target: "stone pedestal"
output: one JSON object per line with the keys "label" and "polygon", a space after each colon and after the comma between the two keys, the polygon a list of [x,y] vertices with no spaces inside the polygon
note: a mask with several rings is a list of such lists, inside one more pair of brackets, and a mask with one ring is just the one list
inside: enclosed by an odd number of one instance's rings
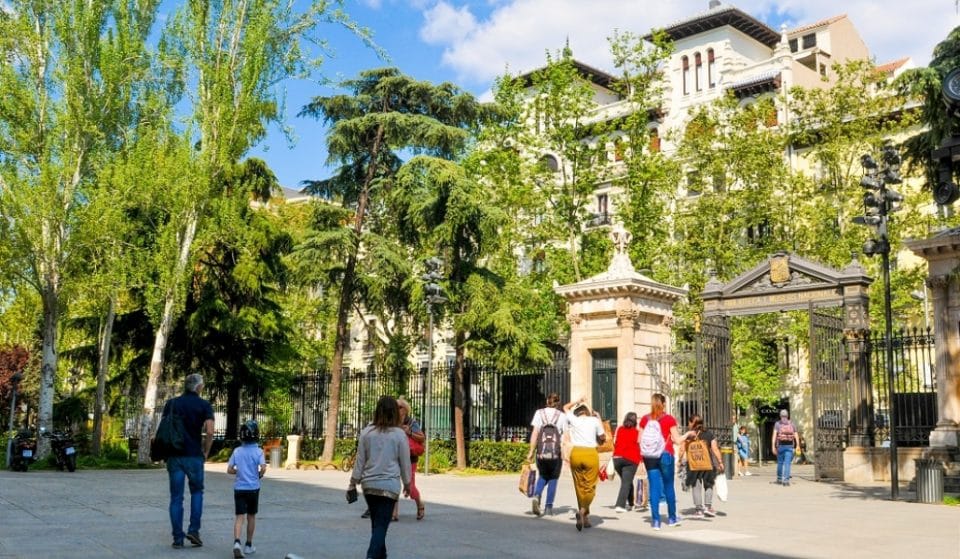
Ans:
{"label": "stone pedestal", "polygon": [[299,462],[299,444],[301,439],[301,435],[288,435],[287,437],[288,444],[287,448],[288,450],[285,465],[285,469],[296,469]]}
{"label": "stone pedestal", "polygon": [[565,299],[569,305],[567,317],[571,326],[570,349],[571,398],[586,396],[589,402],[598,402],[597,388],[593,386],[592,351],[616,349],[616,418],[617,423],[630,410],[642,415],[648,407],[653,389],[651,370],[646,361],[649,352],[670,346],[673,304],[686,295],[686,290],[659,283],[635,271],[626,251],[631,235],[618,224],[610,231],[615,247],[615,254],[606,272],[574,284],[557,287],[555,291]]}
{"label": "stone pedestal", "polygon": [[915,253],[927,260],[928,264],[927,286],[930,291],[933,310],[933,326],[935,338],[938,421],[930,436],[930,448],[957,447],[960,443],[960,286],[958,282],[960,266],[960,227],[941,232],[927,239],[909,241],[905,244]]}

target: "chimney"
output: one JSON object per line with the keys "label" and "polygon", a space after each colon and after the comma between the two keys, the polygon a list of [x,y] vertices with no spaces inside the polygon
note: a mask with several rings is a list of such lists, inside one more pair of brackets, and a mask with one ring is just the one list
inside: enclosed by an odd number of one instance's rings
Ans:
{"label": "chimney", "polygon": [[719,7],[721,4],[720,0],[710,0],[709,3],[709,9],[713,9]]}

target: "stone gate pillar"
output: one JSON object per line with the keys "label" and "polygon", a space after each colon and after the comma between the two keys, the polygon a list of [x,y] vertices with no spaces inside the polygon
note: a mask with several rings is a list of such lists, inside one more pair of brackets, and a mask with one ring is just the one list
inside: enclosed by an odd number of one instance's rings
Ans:
{"label": "stone gate pillar", "polygon": [[927,239],[909,241],[904,243],[914,252],[928,261],[928,277],[926,282],[931,293],[935,350],[935,369],[937,392],[938,422],[930,437],[930,449],[960,446],[960,288],[957,271],[960,267],[960,227],[938,233]]}
{"label": "stone gate pillar", "polygon": [[617,223],[610,232],[614,245],[614,255],[607,271],[577,283],[554,288],[568,303],[567,317],[571,327],[570,346],[570,381],[571,398],[586,396],[591,403],[597,400],[593,384],[592,351],[616,349],[616,418],[618,422],[627,411],[634,411],[641,415],[649,405],[653,385],[651,371],[647,364],[647,355],[653,351],[670,345],[673,316],[672,305],[686,295],[686,290],[659,283],[637,272],[631,263],[627,250],[632,235]]}

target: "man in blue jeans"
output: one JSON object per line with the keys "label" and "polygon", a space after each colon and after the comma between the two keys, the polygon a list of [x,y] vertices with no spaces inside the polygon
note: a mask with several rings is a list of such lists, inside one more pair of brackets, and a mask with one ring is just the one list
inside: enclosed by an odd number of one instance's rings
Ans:
{"label": "man in blue jeans", "polygon": [[[185,438],[185,449],[176,455],[167,458],[166,465],[169,480],[170,496],[169,512],[172,528],[173,548],[183,548],[185,537],[195,547],[203,546],[199,534],[202,513],[204,481],[204,463],[209,454],[213,442],[214,426],[214,418],[211,404],[198,396],[204,385],[202,376],[198,374],[191,374],[186,378],[185,392],[180,396],[167,401],[162,412],[162,418],[173,412],[183,422]],[[183,502],[185,481],[189,482],[191,501],[189,526],[185,535],[182,527],[184,512]]]}
{"label": "man in blue jeans", "polygon": [[794,454],[799,445],[799,436],[794,425],[790,420],[788,411],[784,409],[780,411],[780,420],[774,425],[774,429],[772,443],[772,451],[777,457],[777,479],[776,483],[785,486],[789,486],[791,475],[791,466]]}

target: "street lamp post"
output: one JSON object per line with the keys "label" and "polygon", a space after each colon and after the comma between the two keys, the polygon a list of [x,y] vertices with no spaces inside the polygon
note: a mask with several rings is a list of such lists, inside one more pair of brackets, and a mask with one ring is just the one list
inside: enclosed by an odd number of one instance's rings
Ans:
{"label": "street lamp post", "polygon": [[895,392],[894,388],[895,376],[893,366],[891,289],[890,282],[890,247],[888,226],[889,214],[899,209],[904,196],[888,187],[902,182],[899,172],[901,157],[891,145],[885,145],[881,153],[882,164],[878,164],[868,153],[860,158],[866,174],[859,183],[865,190],[863,197],[864,203],[864,215],[855,217],[854,223],[875,228],[876,235],[863,244],[863,253],[868,256],[880,254],[884,287],[885,351],[885,363],[889,409],[891,488],[891,500],[897,500],[899,492],[897,439],[896,434],[897,419],[894,398]]}
{"label": "street lamp post", "polygon": [[10,411],[8,433],[9,433],[6,451],[6,468],[9,469],[11,460],[12,447],[14,423],[14,418],[16,406],[16,399],[19,382],[22,380],[22,374],[18,371],[13,374],[10,380],[12,387],[11,407]]}
{"label": "street lamp post", "polygon": [[425,435],[425,450],[424,475],[429,475],[430,441],[429,432],[432,407],[432,391],[431,387],[433,367],[434,319],[433,307],[448,300],[443,295],[442,288],[437,282],[444,278],[441,272],[443,261],[435,256],[424,261],[427,272],[420,277],[425,282],[424,287],[425,299],[429,316],[428,323],[428,359],[427,376],[425,384],[425,410],[422,427]]}

